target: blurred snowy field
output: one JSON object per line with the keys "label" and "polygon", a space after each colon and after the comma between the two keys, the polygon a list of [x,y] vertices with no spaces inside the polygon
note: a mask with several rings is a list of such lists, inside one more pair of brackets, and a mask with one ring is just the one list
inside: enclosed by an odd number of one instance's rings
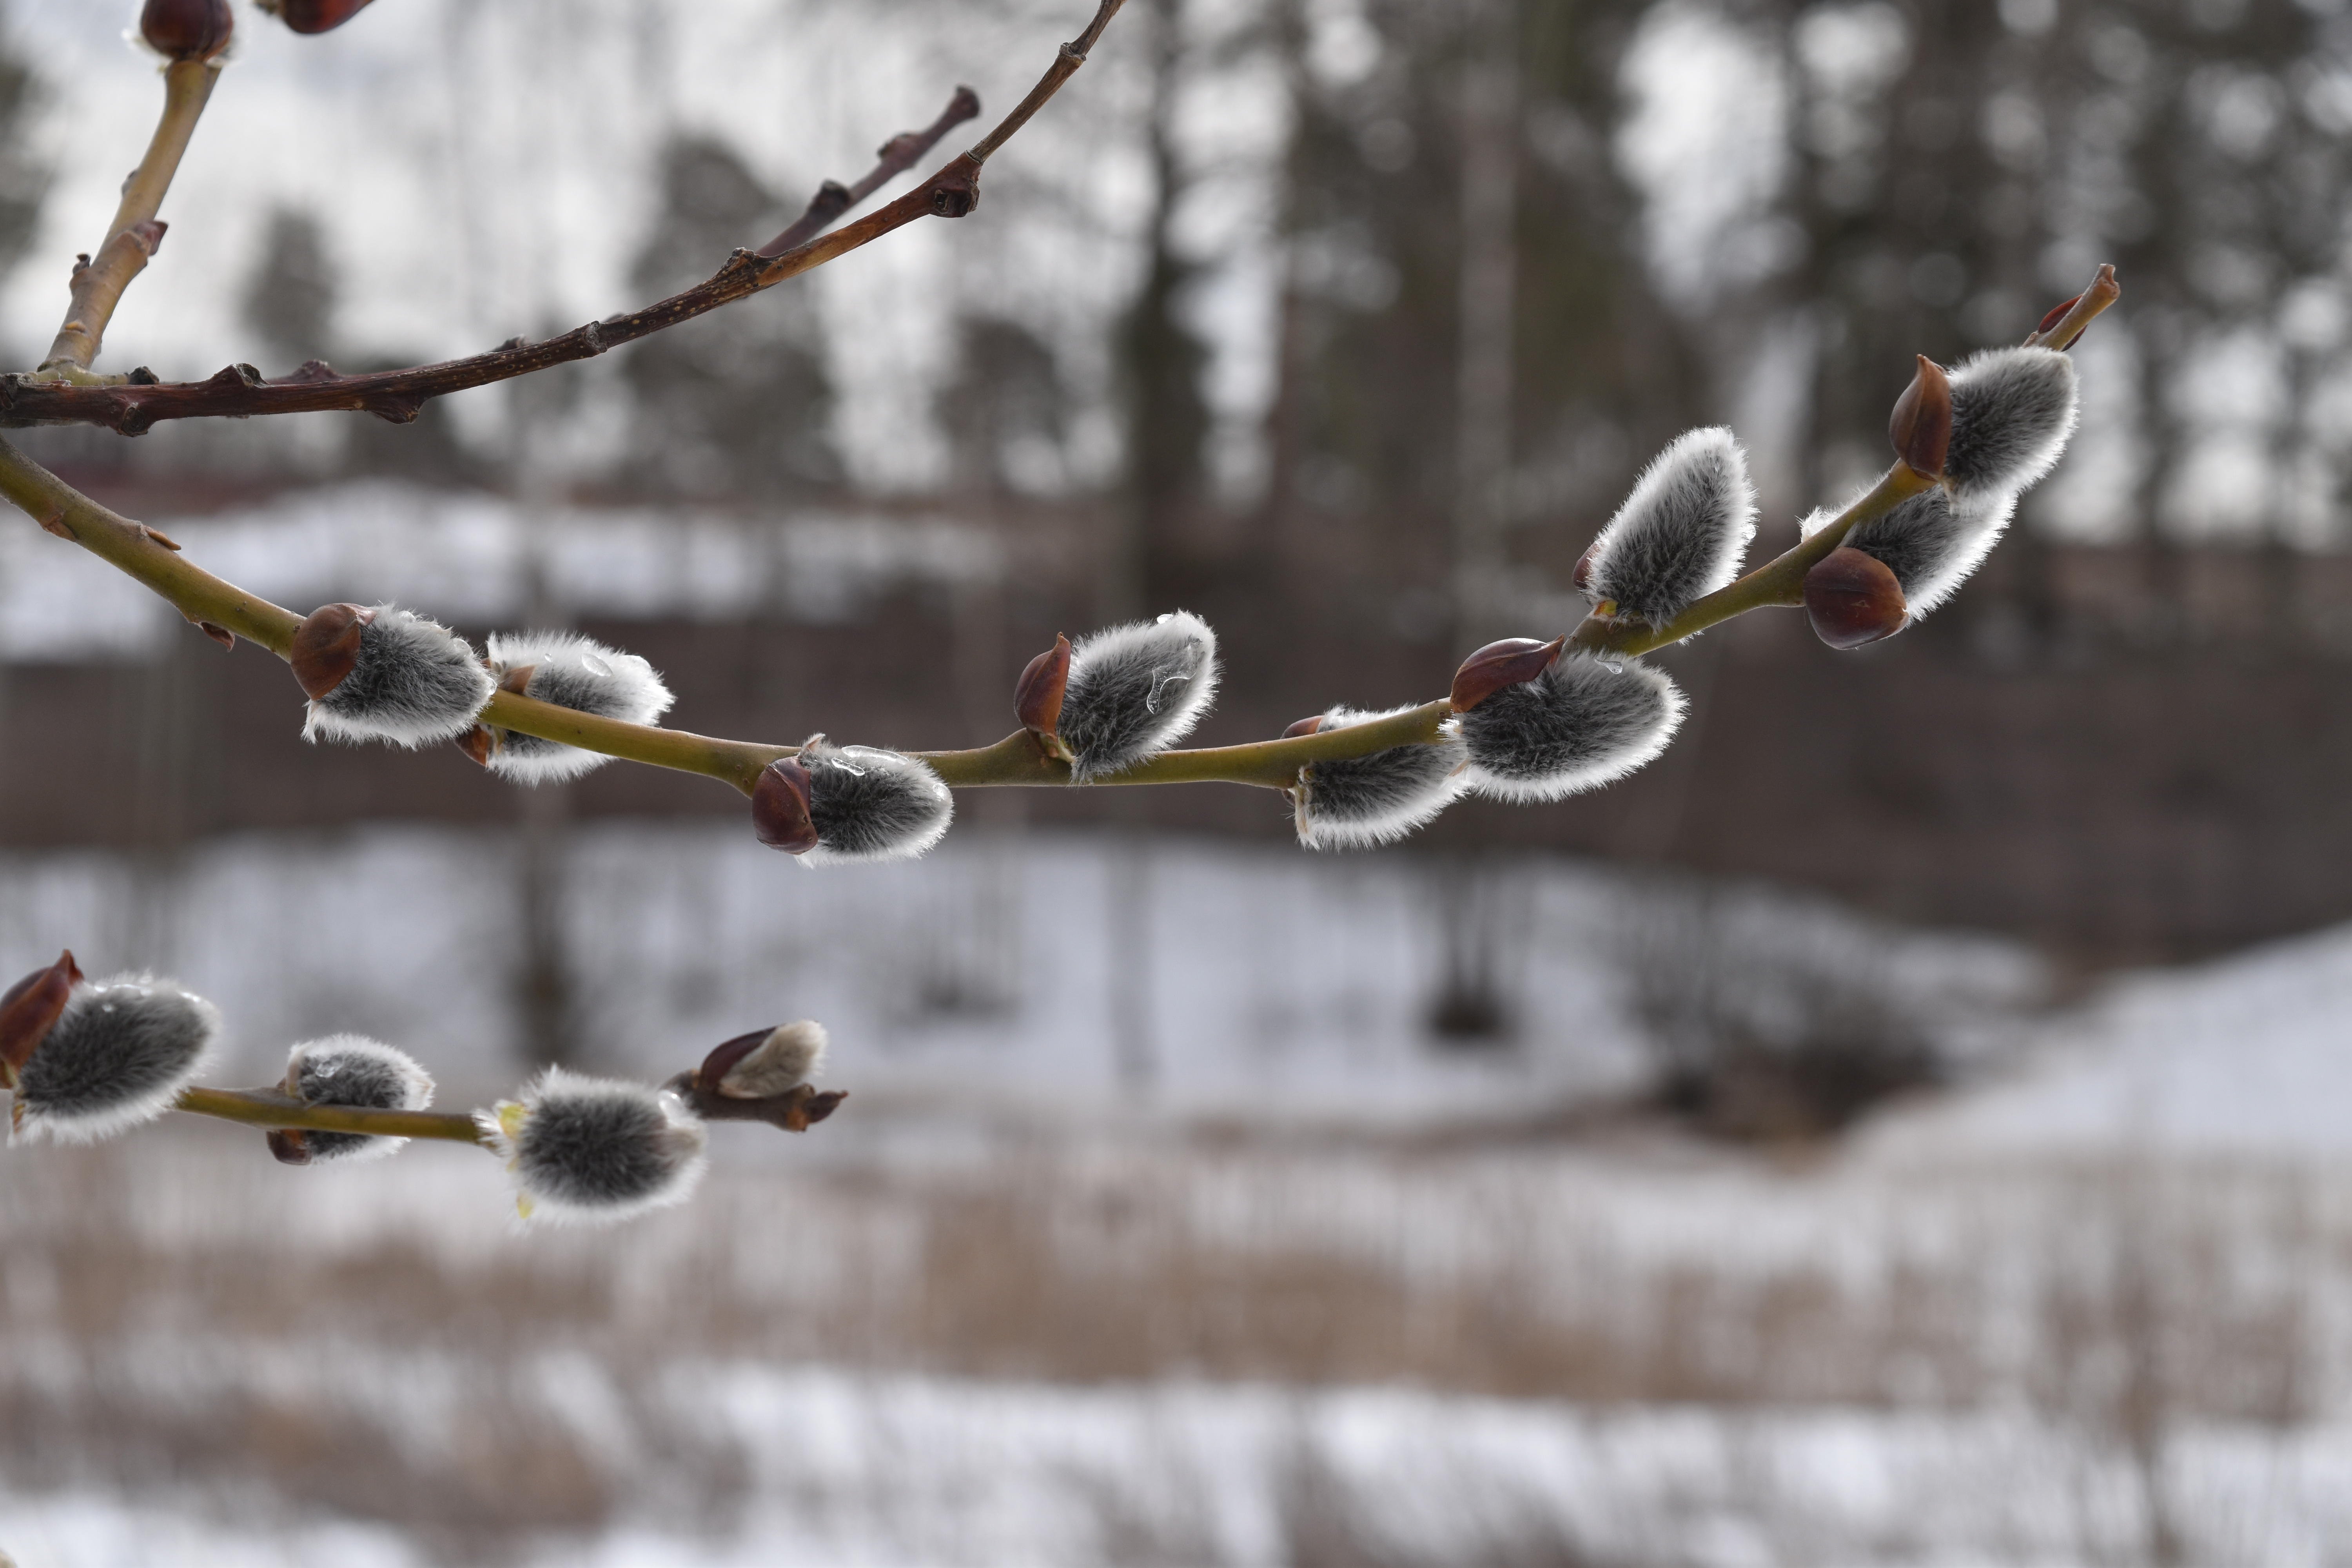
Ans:
{"label": "blurred snowy field", "polygon": [[[470,1150],[433,1146],[352,1171],[278,1168],[247,1131],[185,1120],[110,1148],[0,1154],[0,1548],[34,1565],[297,1562],[1323,1564],[2335,1563],[2352,1531],[2352,1221],[2343,1092],[2352,932],[2328,932],[2195,970],[2124,977],[2055,1012],[2029,955],[1983,939],[1906,931],[1759,889],[1710,895],[1745,963],[1869,973],[1958,1052],[1961,1086],[1889,1109],[1837,1149],[1742,1154],[1612,1116],[1644,1063],[1623,935],[1687,889],[1539,858],[1487,867],[1485,902],[1515,935],[1496,973],[1514,1035],[1465,1048],[1425,1034],[1452,891],[1440,860],[968,830],[914,874],[804,872],[719,826],[580,827],[563,907],[591,1062],[665,1073],[740,1027],[809,1014],[834,1026],[843,1114],[803,1138],[722,1127],[712,1179],[691,1205],[610,1232],[518,1231],[496,1166]],[[415,1047],[467,1104],[513,1081],[511,849],[492,836],[381,827],[328,837],[232,840],[149,863],[23,854],[0,863],[0,966],[33,967],[69,939],[88,962],[168,967],[222,1001],[236,1033],[215,1081],[261,1080],[294,1037],[357,1026]]]}

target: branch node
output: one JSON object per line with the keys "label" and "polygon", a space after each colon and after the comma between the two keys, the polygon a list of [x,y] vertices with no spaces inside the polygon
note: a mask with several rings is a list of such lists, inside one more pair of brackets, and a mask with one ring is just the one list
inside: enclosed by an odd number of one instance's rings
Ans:
{"label": "branch node", "polygon": [[141,365],[133,368],[126,377],[126,384],[139,385],[152,385],[160,384],[160,377],[148,366]]}

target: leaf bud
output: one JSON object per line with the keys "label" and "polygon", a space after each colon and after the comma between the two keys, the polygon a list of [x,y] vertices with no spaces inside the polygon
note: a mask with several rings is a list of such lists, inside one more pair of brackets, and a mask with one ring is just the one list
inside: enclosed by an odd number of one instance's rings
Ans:
{"label": "leaf bud", "polygon": [[824,1027],[812,1020],[803,1020],[765,1030],[757,1030],[735,1037],[714,1048],[692,1076],[694,1089],[738,1100],[772,1099],[811,1080],[821,1065],[828,1042]]}
{"label": "leaf bud", "polygon": [[1025,728],[1041,738],[1055,736],[1067,687],[1071,658],[1071,646],[1066,637],[1057,634],[1054,647],[1031,659],[1016,684],[1015,700],[1016,715]]}
{"label": "leaf bud", "polygon": [[820,837],[810,814],[810,774],[797,758],[780,758],[763,768],[756,782],[752,795],[752,816],[755,833],[761,843],[796,856],[816,848]]}
{"label": "leaf bud", "polygon": [[320,34],[340,26],[370,4],[372,0],[258,0],[261,9],[278,16],[295,33],[307,35]]}
{"label": "leaf bud", "polygon": [[227,47],[233,34],[234,18],[229,0],[145,0],[140,17],[140,35],[147,45],[173,61],[210,59]]}
{"label": "leaf bud", "polygon": [[1951,441],[1953,409],[1950,384],[1944,370],[1925,355],[1917,355],[1916,374],[1895,404],[1890,419],[1889,433],[1895,454],[1914,470],[1930,478],[1942,474]]}
{"label": "leaf bud", "polygon": [[1908,624],[1905,597],[1895,570],[1874,557],[1850,546],[1840,546],[1808,571],[1802,586],[1808,619],[1820,640],[1835,648],[1850,650],[1893,636]]}
{"label": "leaf bud", "polygon": [[68,949],[55,964],[23,977],[0,996],[0,1087],[15,1088],[19,1070],[49,1033],[67,1005],[74,987],[84,979]]}
{"label": "leaf bud", "polygon": [[1457,713],[1469,711],[1502,688],[1533,679],[1554,662],[1565,645],[1565,637],[1546,643],[1530,638],[1510,638],[1494,642],[1472,653],[1456,670],[1448,700]]}

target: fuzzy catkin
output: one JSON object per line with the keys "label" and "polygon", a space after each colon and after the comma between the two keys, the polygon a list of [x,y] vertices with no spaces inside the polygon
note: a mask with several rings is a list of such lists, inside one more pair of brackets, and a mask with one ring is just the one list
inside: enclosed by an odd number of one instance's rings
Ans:
{"label": "fuzzy catkin", "polygon": [[803,866],[891,861],[918,858],[943,837],[953,819],[952,795],[929,765],[898,752],[871,747],[831,745],[818,736],[803,745],[798,758],[809,775],[809,817],[818,835],[818,845],[800,858]]}
{"label": "fuzzy catkin", "polygon": [[456,737],[467,730],[494,690],[492,679],[466,640],[436,623],[389,605],[380,605],[362,626],[357,658],[348,674],[326,695],[310,700],[303,735],[309,740],[381,741],[412,749]]}
{"label": "fuzzy catkin", "polygon": [[705,1165],[706,1129],[676,1094],[629,1081],[584,1076],[551,1066],[521,1091],[521,1097],[478,1118],[497,1150],[506,1156],[519,1187],[519,1208],[525,1217],[606,1223],[685,1201],[698,1182]]}
{"label": "fuzzy catkin", "polygon": [[2069,355],[2045,347],[2014,347],[1985,351],[1970,357],[1950,374],[1952,427],[1945,473],[1958,501],[1980,504],[2002,494],[2012,498],[2042,479],[2061,457],[2077,418],[2076,373]]}
{"label": "fuzzy catkin", "polygon": [[[1999,492],[1969,495],[1957,500],[1939,487],[1908,499],[1885,515],[1851,530],[1844,542],[1879,560],[1896,574],[1911,620],[1915,621],[1950,598],[1998,543],[2013,512],[2016,496]],[[1829,514],[1816,514],[1803,528],[1808,535],[1831,519]]]}
{"label": "fuzzy catkin", "polygon": [[1081,783],[1126,769],[1175,742],[1191,731],[1212,704],[1219,675],[1215,634],[1200,617],[1180,611],[1090,634],[1074,645],[1057,734],[1073,754],[1072,775]]}
{"label": "fuzzy catkin", "polygon": [[1640,768],[1665,749],[1686,708],[1683,696],[1664,674],[1637,662],[1608,663],[1587,652],[1564,653],[1535,679],[1494,692],[1456,720],[1470,759],[1470,785],[1482,795],[1517,802],[1551,801],[1614,781]]}
{"label": "fuzzy catkin", "polygon": [[[285,1083],[287,1091],[308,1104],[412,1111],[429,1109],[435,1087],[430,1075],[404,1051],[363,1037],[341,1035],[296,1045],[290,1051]],[[313,1162],[367,1160],[387,1155],[404,1146],[409,1139],[317,1130],[306,1130],[303,1141]]]}
{"label": "fuzzy catkin", "polygon": [[1692,429],[1669,445],[1643,472],[1623,503],[1590,548],[1585,593],[1595,605],[1613,600],[1618,616],[1654,626],[1666,624],[1699,597],[1725,586],[1735,578],[1755,530],[1756,505],[1743,447],[1728,427]]}
{"label": "fuzzy catkin", "polygon": [[77,986],[50,1031],[22,1068],[13,1110],[12,1141],[92,1143],[161,1116],[196,1074],[222,1028],[219,1013],[210,1003],[171,982],[142,973],[126,973]]}
{"label": "fuzzy catkin", "polygon": [[[1316,762],[1303,769],[1294,793],[1296,826],[1300,844],[1317,849],[1372,847],[1400,839],[1433,819],[1468,786],[1464,771],[1469,753],[1450,724],[1433,744],[1402,744],[1360,757]],[[1318,735],[1410,711],[1405,708],[1369,712],[1337,706],[1323,715]]]}
{"label": "fuzzy catkin", "polygon": [[[616,650],[574,632],[493,633],[486,649],[494,676],[503,679],[509,671],[530,668],[521,695],[593,715],[636,724],[653,724],[672,707],[675,699],[660,677],[643,657]],[[512,731],[500,730],[487,765],[494,772],[515,782],[533,784],[565,781],[582,776],[613,760],[603,754]]]}

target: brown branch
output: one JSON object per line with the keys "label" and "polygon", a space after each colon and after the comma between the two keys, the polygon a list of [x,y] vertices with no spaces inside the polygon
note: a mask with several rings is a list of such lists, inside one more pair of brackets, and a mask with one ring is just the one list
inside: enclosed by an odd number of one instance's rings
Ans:
{"label": "brown branch", "polygon": [[106,328],[123,291],[158,248],[167,226],[155,217],[219,74],[219,60],[176,60],[165,68],[165,104],[147,152],[124,185],[115,217],[95,256],[83,256],[73,271],[68,312],[36,375],[55,376],[68,384],[81,380],[97,359]]}
{"label": "brown branch", "polygon": [[841,216],[920,160],[954,125],[977,117],[982,108],[977,93],[968,86],[959,86],[945,110],[929,126],[920,131],[898,133],[878,150],[877,166],[853,186],[845,187],[832,180],[824,181],[802,216],[753,253],[763,258],[776,258],[814,238]]}
{"label": "brown branch", "polygon": [[[515,378],[592,357],[773,287],[925,216],[962,217],[977,207],[981,163],[1042,107],[1077,68],[1123,0],[1099,0],[1098,10],[1078,41],[1066,45],[1031,93],[973,150],[948,162],[919,186],[864,218],[772,255],[740,248],[704,283],[635,311],[593,322],[534,345],[515,338],[498,349],[458,360],[387,372],[346,376],[314,360],[286,378],[266,381],[250,364],[233,364],[201,383],[138,382],[96,386],[50,384],[25,376],[0,377],[0,426],[92,424],[135,437],[164,420],[202,417],[242,417],[320,411],[368,412],[394,423],[410,423],[431,398]],[[935,126],[941,135],[957,121],[963,89]],[[901,153],[911,163],[902,137],[885,146],[884,163]],[[873,189],[898,172],[869,180]]]}

